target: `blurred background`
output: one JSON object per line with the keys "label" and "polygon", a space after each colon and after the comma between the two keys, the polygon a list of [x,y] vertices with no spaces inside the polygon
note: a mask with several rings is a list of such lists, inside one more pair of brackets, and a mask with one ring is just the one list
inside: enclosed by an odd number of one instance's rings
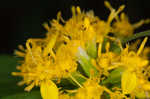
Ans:
{"label": "blurred background", "polygon": [[[98,16],[102,19],[106,19],[109,14],[109,10],[104,7],[104,0],[45,0],[35,1],[37,2],[30,0],[31,1],[21,0],[19,2],[14,0],[6,0],[0,3],[0,54],[13,54],[14,49],[17,49],[17,45],[21,44],[25,44],[25,41],[29,38],[35,38],[44,37],[46,30],[42,27],[42,23],[47,22],[52,19],[55,18],[58,11],[61,11],[64,19],[69,19],[67,18],[71,17],[71,13],[70,9],[72,5],[76,5],[80,6],[82,10],[89,11],[87,10],[92,10],[94,11],[96,16]],[[118,8],[120,4],[125,4],[126,6],[125,11],[129,17],[130,21],[133,22],[133,23],[142,19],[150,18],[150,0],[107,0],[110,1],[114,8]],[[150,29],[150,25],[144,25],[144,26],[140,28],[135,32],[138,32]]]}

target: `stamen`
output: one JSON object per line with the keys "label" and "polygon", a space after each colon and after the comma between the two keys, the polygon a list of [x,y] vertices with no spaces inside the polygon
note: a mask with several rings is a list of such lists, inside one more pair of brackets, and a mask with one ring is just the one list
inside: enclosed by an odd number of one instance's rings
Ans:
{"label": "stamen", "polygon": [[26,49],[21,45],[19,45],[18,48],[23,51]]}
{"label": "stamen", "polygon": [[29,91],[34,87],[35,83],[33,82],[28,86],[23,90],[30,92]]}
{"label": "stamen", "polygon": [[50,29],[50,28],[47,23],[44,23],[43,26],[49,33]]}
{"label": "stamen", "polygon": [[57,21],[61,20],[64,24],[65,22],[61,15],[61,14],[60,10],[57,14]]}
{"label": "stamen", "polygon": [[116,10],[116,15],[117,15],[122,11],[124,10],[125,6],[126,5],[121,5],[117,11]]}
{"label": "stamen", "polygon": [[142,51],[143,50],[146,43],[148,39],[148,37],[145,37],[141,45],[140,46],[140,47],[137,52],[137,55],[139,55]]}
{"label": "stamen", "polygon": [[113,11],[114,10],[110,3],[107,1],[105,1],[104,4],[110,11]]}
{"label": "stamen", "polygon": [[29,44],[33,43],[32,42],[32,40],[30,39],[28,41],[27,39],[26,45],[27,49],[28,49],[30,54],[31,54],[32,59],[36,65],[37,64],[38,64],[35,59],[32,53],[31,48]]}
{"label": "stamen", "polygon": [[58,38],[58,33],[54,34],[50,36],[52,37],[48,43],[48,44],[44,50],[44,51],[43,55],[46,56],[48,55],[49,52],[55,60],[56,58],[56,57],[52,49],[53,49],[54,46],[56,42],[57,36]]}
{"label": "stamen", "polygon": [[110,95],[114,93],[112,92],[107,88],[103,86],[104,91],[106,91],[109,95],[110,93]]}
{"label": "stamen", "polygon": [[72,6],[71,11],[72,9],[72,15],[73,17],[76,16],[75,6]]}
{"label": "stamen", "polygon": [[143,25],[144,24],[149,24],[150,23],[150,19],[145,19],[147,20],[142,20],[132,25],[134,29],[135,29]]}
{"label": "stamen", "polygon": [[100,58],[101,57],[102,47],[102,43],[99,43],[98,50],[98,57]]}
{"label": "stamen", "polygon": [[108,41],[106,44],[106,47],[105,47],[107,54],[109,52],[110,44]]}
{"label": "stamen", "polygon": [[110,9],[111,12],[108,18],[107,24],[108,23],[109,25],[116,16],[117,18],[117,16],[125,7],[125,5],[121,5],[117,11],[114,9],[108,1],[106,1],[104,2],[106,7],[109,9]]}
{"label": "stamen", "polygon": [[76,9],[78,14],[81,14],[81,10],[79,6],[77,6]]}
{"label": "stamen", "polygon": [[15,50],[14,54],[15,52],[15,55],[22,57],[26,56],[25,55],[25,53]]}

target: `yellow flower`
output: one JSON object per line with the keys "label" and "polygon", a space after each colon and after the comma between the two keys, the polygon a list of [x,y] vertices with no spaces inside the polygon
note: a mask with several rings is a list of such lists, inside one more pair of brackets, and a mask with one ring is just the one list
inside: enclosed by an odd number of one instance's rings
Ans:
{"label": "yellow flower", "polygon": [[55,64],[57,70],[60,70],[57,72],[62,72],[60,73],[62,77],[66,77],[72,72],[76,71],[77,67],[77,59],[76,55],[78,51],[78,47],[83,45],[82,44],[81,42],[76,40],[73,40],[67,43],[69,44],[66,45],[61,45],[58,49],[56,53],[56,57]]}
{"label": "yellow flower", "polygon": [[145,20],[142,20],[134,24],[131,24],[128,19],[128,17],[124,14],[126,13],[121,13],[120,18],[118,17],[116,17],[116,22],[113,23],[113,32],[117,34],[114,35],[118,36],[127,37],[133,35],[135,29],[143,25],[144,24],[148,24],[150,21],[149,19]]}
{"label": "yellow flower", "polygon": [[134,30],[133,26],[129,23],[128,18],[125,14],[126,13],[121,13],[120,18],[121,19],[117,19],[117,22],[114,22],[113,27],[113,32],[118,34],[115,35],[122,36],[126,36],[124,37],[129,36],[131,36],[133,34]]}
{"label": "yellow flower", "polygon": [[[101,99],[104,91],[109,95],[111,99],[116,99],[128,98],[124,95],[129,94],[135,96],[134,93],[139,93],[141,89],[143,93],[144,92],[150,92],[150,85],[147,79],[150,75],[148,63],[149,63],[147,56],[146,56],[149,51],[145,49],[146,50],[142,53],[146,42],[148,38],[146,37],[137,51],[137,52],[129,50],[129,46],[123,49],[120,42],[119,45],[122,53],[118,54],[114,52],[109,51],[111,43],[107,42],[106,47],[106,52],[102,52],[102,45],[105,37],[111,40],[117,40],[119,36],[119,38],[130,36],[134,33],[134,29],[135,29],[145,23],[149,23],[150,21],[149,19],[140,21],[139,23],[133,24],[130,23],[127,17],[124,13],[121,13],[125,6],[122,5],[116,10],[111,6],[109,2],[105,1],[105,6],[111,11],[106,21],[99,19],[92,11],[86,12],[82,12],[79,7],[72,7],[72,16],[69,20],[65,21],[61,16],[61,12],[58,12],[57,17],[50,22],[50,27],[47,23],[43,24],[43,25],[47,31],[46,37],[41,39],[28,39],[26,43],[26,50],[23,46],[19,46],[20,51],[15,51],[16,55],[25,58],[20,62],[20,66],[17,66],[17,69],[21,72],[13,72],[12,74],[16,76],[20,76],[24,79],[18,84],[21,85],[26,84],[27,86],[24,90],[29,91],[35,86],[40,86],[41,95],[43,99],[59,99],[57,98],[64,99]],[[109,76],[110,72],[120,67],[124,69],[121,79],[121,89],[117,90],[111,91],[105,86],[100,85],[99,80],[103,80]],[[67,78],[69,77],[81,88],[78,88],[74,96],[71,96],[67,93],[60,93],[55,83],[59,83],[62,78]],[[94,72],[91,73],[101,78],[87,78],[83,85],[78,82],[76,78],[71,75],[73,72],[77,72],[77,69],[79,65],[84,66],[83,70],[88,77],[90,76],[90,69],[92,66]],[[116,35],[113,37],[107,36],[111,32]]]}
{"label": "yellow flower", "polygon": [[137,53],[130,51],[132,52],[128,52],[128,47],[125,49],[123,51],[121,55],[121,64],[119,64],[125,68],[125,70],[122,75],[121,82],[121,86],[124,94],[128,94],[132,93],[137,86],[137,82],[139,78],[138,77],[140,76],[138,76],[142,71],[143,69],[142,68],[148,65],[148,60],[146,60],[139,56],[141,53],[148,38],[146,37],[143,41],[140,47],[137,52]]}
{"label": "yellow flower", "polygon": [[136,69],[141,68],[147,65],[148,64],[148,60],[142,58],[140,55],[144,48],[144,46],[148,38],[146,37],[143,41],[139,49],[138,50],[136,54],[134,51],[128,51],[129,46],[128,48],[128,46],[122,51],[121,56],[121,62],[123,66],[126,66],[124,67],[131,70],[131,71]]}
{"label": "yellow flower", "polygon": [[[58,90],[56,86],[51,80],[58,80],[62,78],[62,77],[66,77],[72,72],[76,71],[77,65],[75,56],[77,51],[77,47],[81,45],[80,43],[74,42],[73,41],[69,43],[66,45],[64,44],[55,50],[57,52],[54,52],[54,47],[56,42],[56,38],[58,34],[55,34],[50,37],[53,37],[48,40],[50,41],[48,41],[44,39],[29,39],[26,44],[27,49],[25,50],[24,54],[19,54],[23,52],[17,52],[18,55],[24,56],[24,60],[22,64],[16,68],[22,72],[13,72],[12,74],[16,76],[21,76],[23,77],[23,81],[20,82],[19,85],[25,84],[29,85],[25,88],[26,91],[30,91],[34,86],[39,86],[41,87],[41,91],[42,97],[45,99],[49,99],[46,97],[52,97],[47,94],[53,90],[53,89]],[[48,88],[48,92],[46,93],[45,94],[44,89],[46,92],[46,88]],[[73,50],[69,48],[74,48],[74,50]],[[56,96],[57,96],[57,94],[53,95]]]}
{"label": "yellow flower", "polygon": [[83,85],[83,87],[78,89],[76,94],[75,97],[74,95],[75,99],[101,99],[101,96],[104,90],[103,89],[98,83],[97,81],[90,79],[88,79]]}
{"label": "yellow flower", "polygon": [[108,17],[107,21],[102,20],[98,19],[96,20],[96,24],[91,25],[93,26],[95,31],[96,31],[96,38],[97,42],[102,43],[104,38],[105,37],[106,37],[109,32],[112,32],[112,28],[111,24],[112,22],[119,13],[124,9],[124,5],[120,6],[118,10],[117,11],[112,7],[108,1],[105,1],[104,3],[105,5],[111,12]]}
{"label": "yellow flower", "polygon": [[[51,53],[51,47],[49,47],[49,49],[46,47],[43,52],[41,46],[37,45],[35,41],[34,43],[33,40],[29,40],[33,42],[31,43],[32,49],[29,45],[27,41],[27,46],[28,48],[26,53],[24,62],[21,67],[18,68],[22,71],[20,73],[18,72],[13,73],[13,75],[19,75],[24,77],[24,81],[22,82],[29,84],[33,82],[34,84],[31,85],[39,85],[39,82],[43,80],[59,78],[63,77],[68,73],[75,71],[77,66],[76,62],[75,55],[74,56],[72,55],[76,53],[74,52],[70,52],[74,50],[72,50],[68,49],[70,48],[66,46],[65,45],[61,47],[57,50],[56,55],[53,52],[54,56],[54,59],[53,56],[49,56],[48,53],[52,54]],[[29,88],[26,89],[28,90],[32,89],[31,87]],[[74,46],[73,43],[72,46]],[[47,54],[47,55],[45,54],[46,52]]]}
{"label": "yellow flower", "polygon": [[[93,16],[91,15],[89,15],[90,13],[87,15],[87,14],[83,12],[81,14],[80,8],[78,7],[75,8],[73,5],[72,10],[72,14],[73,14],[72,18],[69,19],[64,26],[65,33],[63,34],[70,36],[71,38],[71,40],[80,40],[84,42],[88,41],[89,40],[93,39],[94,36],[95,38],[95,30],[94,32],[93,28],[90,23],[95,20],[95,19],[94,15],[92,18],[89,16]],[[74,27],[76,28],[73,28]]]}
{"label": "yellow flower", "polygon": [[103,53],[101,52],[102,48],[101,46],[98,50],[98,56],[96,60],[92,60],[92,62],[94,65],[99,71],[100,72],[104,71],[103,72],[106,77],[107,76],[110,74],[107,72],[113,69],[118,67],[118,65],[114,64],[118,62],[120,57],[118,57],[120,56],[115,53],[110,51],[109,52],[110,47],[110,43],[108,42],[107,42],[106,46],[105,50],[106,48],[106,52]]}

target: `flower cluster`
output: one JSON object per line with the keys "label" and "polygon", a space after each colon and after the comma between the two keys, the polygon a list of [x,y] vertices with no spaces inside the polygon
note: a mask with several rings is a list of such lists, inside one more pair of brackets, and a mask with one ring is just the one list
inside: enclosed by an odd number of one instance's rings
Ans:
{"label": "flower cluster", "polygon": [[[23,77],[23,80],[18,84],[21,85],[26,84],[27,86],[24,90],[29,91],[35,86],[40,86],[41,95],[43,99],[103,99],[107,98],[114,99],[121,99],[146,98],[150,98],[150,83],[149,79],[150,75],[150,67],[148,54],[150,53],[150,48],[148,47],[144,49],[145,44],[149,37],[145,37],[143,41],[140,45],[138,49],[136,49],[136,45],[139,45],[139,42],[135,42],[135,43],[131,45],[121,42],[126,38],[130,37],[134,35],[134,30],[139,27],[150,22],[149,19],[138,22],[134,24],[131,24],[128,19],[124,12],[122,12],[125,6],[121,5],[116,11],[106,0],[105,5],[110,11],[110,13],[107,20],[105,21],[101,19],[94,15],[93,11],[85,12],[81,12],[80,7],[72,7],[72,17],[66,21],[62,17],[59,11],[57,15],[57,18],[50,21],[50,27],[48,23],[43,24],[46,30],[48,31],[45,38],[33,39],[28,39],[26,43],[26,48],[20,45],[19,50],[15,51],[15,54],[25,59],[20,62],[20,66],[16,66],[19,72],[13,72],[12,75],[17,76]],[[64,80],[66,80],[65,84],[69,87],[76,86],[71,89],[63,88]]]}

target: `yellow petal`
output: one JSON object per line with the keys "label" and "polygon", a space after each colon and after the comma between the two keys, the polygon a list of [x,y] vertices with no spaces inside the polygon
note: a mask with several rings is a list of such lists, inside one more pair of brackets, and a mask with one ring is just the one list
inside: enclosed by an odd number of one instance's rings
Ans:
{"label": "yellow petal", "polygon": [[121,80],[121,84],[122,90],[124,94],[128,94],[132,92],[135,88],[137,84],[137,78],[135,73],[134,72],[126,71],[124,72],[123,72]]}
{"label": "yellow petal", "polygon": [[41,82],[40,89],[42,98],[45,99],[58,99],[58,89],[54,82],[53,82],[50,80],[46,81]]}

